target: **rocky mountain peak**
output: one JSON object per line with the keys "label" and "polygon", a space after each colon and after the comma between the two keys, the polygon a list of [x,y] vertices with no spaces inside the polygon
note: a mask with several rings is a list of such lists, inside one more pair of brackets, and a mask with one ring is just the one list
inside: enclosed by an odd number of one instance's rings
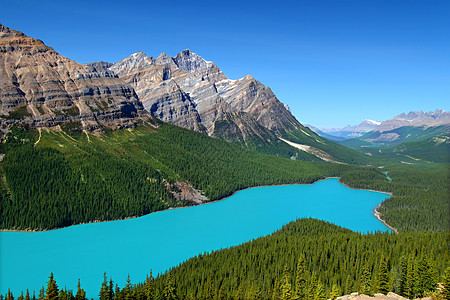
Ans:
{"label": "rocky mountain peak", "polygon": [[139,69],[147,67],[153,65],[155,62],[154,58],[152,57],[147,56],[144,52],[140,51],[137,52],[123,59],[118,63],[115,64],[110,67],[110,70],[117,74],[133,69]]}
{"label": "rocky mountain peak", "polygon": [[19,51],[23,53],[29,54],[33,54],[37,52],[45,52],[49,50],[55,51],[50,47],[46,46],[41,40],[31,38],[22,33],[22,32],[11,29],[1,24],[0,25],[0,52],[15,51]]}
{"label": "rocky mountain peak", "polygon": [[164,52],[158,56],[158,57],[155,62],[156,65],[167,65],[174,64],[174,62],[172,58]]}
{"label": "rocky mountain peak", "polygon": [[178,67],[183,70],[189,73],[197,72],[202,71],[213,68],[215,65],[214,63],[206,61],[201,57],[195,53],[188,49],[186,49],[176,55],[173,60]]}

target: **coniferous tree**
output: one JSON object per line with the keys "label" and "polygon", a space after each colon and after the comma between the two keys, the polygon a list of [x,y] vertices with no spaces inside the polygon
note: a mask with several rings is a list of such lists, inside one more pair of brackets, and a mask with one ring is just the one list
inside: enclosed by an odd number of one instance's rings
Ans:
{"label": "coniferous tree", "polygon": [[163,292],[163,296],[165,300],[176,300],[177,298],[176,293],[176,289],[175,284],[173,280],[171,275],[169,274],[166,279],[164,288]]}
{"label": "coniferous tree", "polygon": [[323,283],[318,282],[314,295],[314,300],[326,300],[326,296],[324,288],[322,284]]}
{"label": "coniferous tree", "polygon": [[341,295],[341,292],[339,288],[336,284],[333,284],[331,292],[330,297],[331,300],[334,300]]}
{"label": "coniferous tree", "polygon": [[110,297],[109,289],[106,272],[105,271],[103,278],[104,276],[103,282],[102,282],[99,294],[99,299],[102,300],[112,300]]}
{"label": "coniferous tree", "polygon": [[294,299],[305,300],[307,291],[306,279],[305,268],[305,262],[303,256],[301,256],[298,261],[296,274],[295,289]]}
{"label": "coniferous tree", "polygon": [[234,299],[239,300],[244,300],[244,296],[243,285],[244,284],[240,283],[234,295]]}
{"label": "coniferous tree", "polygon": [[44,286],[42,286],[39,293],[38,298],[39,300],[43,300],[45,297],[45,290]]}
{"label": "coniferous tree", "polygon": [[150,270],[150,275],[147,275],[147,277],[145,283],[145,295],[147,300],[153,300],[154,298],[154,281],[152,273],[152,270]]}
{"label": "coniferous tree", "polygon": [[6,295],[5,300],[14,300],[14,298],[13,294],[10,290],[9,288],[8,291]]}
{"label": "coniferous tree", "polygon": [[108,287],[108,295],[109,299],[114,299],[114,283],[111,277],[110,278],[110,279]]}
{"label": "coniferous tree", "polygon": [[275,280],[272,293],[272,300],[279,300],[280,298],[280,285],[278,279],[279,278],[275,278]]}
{"label": "coniferous tree", "polygon": [[407,292],[408,288],[407,287],[408,271],[408,267],[407,258],[406,260],[405,256],[401,256],[400,263],[400,274],[398,291],[399,295],[404,296],[402,297],[407,297]]}
{"label": "coniferous tree", "polygon": [[124,298],[119,287],[117,283],[116,282],[114,293],[114,300],[123,300]]}
{"label": "coniferous tree", "polygon": [[311,300],[315,299],[314,298],[318,283],[316,276],[313,274],[311,277],[310,282],[307,293],[306,298],[306,299]]}
{"label": "coniferous tree", "polygon": [[224,286],[223,283],[222,283],[219,288],[218,292],[217,293],[217,300],[224,300],[225,298],[224,290]]}
{"label": "coniferous tree", "polygon": [[22,292],[21,290],[21,295],[16,299],[18,300],[24,300],[23,290]]}
{"label": "coniferous tree", "polygon": [[25,300],[31,300],[28,288],[26,292]]}
{"label": "coniferous tree", "polygon": [[290,275],[288,270],[285,266],[285,269],[283,273],[283,278],[281,288],[281,295],[280,299],[283,300],[290,300],[292,297],[292,287],[290,281]]}
{"label": "coniferous tree", "polygon": [[377,281],[378,287],[378,292],[383,294],[387,294],[389,291],[389,276],[386,259],[384,257],[381,257],[380,263],[378,271],[378,283]]}
{"label": "coniferous tree", "polygon": [[56,282],[53,277],[53,273],[51,273],[48,281],[46,293],[45,300],[58,300],[59,298],[59,291]]}
{"label": "coniferous tree", "polygon": [[429,261],[425,255],[419,261],[417,268],[418,272],[417,273],[418,275],[415,284],[416,288],[416,292],[419,297],[424,297],[426,293],[434,290],[436,286],[437,279],[437,275],[434,268]]}
{"label": "coniferous tree", "polygon": [[414,263],[414,259],[411,255],[408,260],[407,271],[407,281],[406,286],[407,290],[406,294],[407,298],[411,299],[414,297],[415,293],[414,294],[415,288],[415,281],[414,276],[415,272]]}
{"label": "coniferous tree", "polygon": [[370,268],[367,261],[364,263],[363,272],[363,273],[361,277],[361,281],[360,286],[359,293],[362,294],[370,295],[371,287],[371,275]]}
{"label": "coniferous tree", "polygon": [[81,288],[80,279],[78,279],[77,290],[75,297],[75,300],[84,300],[86,299],[86,295],[85,291]]}

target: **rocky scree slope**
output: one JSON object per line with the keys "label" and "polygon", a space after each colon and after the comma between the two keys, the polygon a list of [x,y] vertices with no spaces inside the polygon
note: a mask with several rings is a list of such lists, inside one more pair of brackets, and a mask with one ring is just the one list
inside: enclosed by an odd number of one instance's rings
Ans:
{"label": "rocky scree slope", "polygon": [[31,38],[20,32],[9,28],[0,24],[0,115],[1,129],[5,134],[11,126],[17,123],[26,123],[33,127],[53,127],[69,123],[72,128],[94,131],[101,131],[103,127],[116,128],[134,126],[138,121],[147,119],[149,115],[144,109],[133,89],[112,72],[106,69],[107,64],[82,65],[59,54],[39,40]]}

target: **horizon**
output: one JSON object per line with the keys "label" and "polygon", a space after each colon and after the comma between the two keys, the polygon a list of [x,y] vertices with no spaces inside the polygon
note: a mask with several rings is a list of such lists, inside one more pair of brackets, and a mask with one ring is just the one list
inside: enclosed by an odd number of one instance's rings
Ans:
{"label": "horizon", "polygon": [[139,50],[156,58],[162,51],[172,57],[185,49],[189,49],[206,60],[215,62],[229,79],[238,79],[250,74],[257,80],[270,88],[281,102],[289,105],[292,113],[301,123],[321,128],[336,128],[359,124],[365,119],[381,121],[412,111],[433,111],[437,109],[449,110],[450,80],[450,62],[446,56],[450,47],[447,37],[450,33],[449,3],[445,1],[422,2],[418,1],[398,1],[394,3],[386,1],[347,1],[343,2],[325,1],[311,3],[285,1],[276,5],[264,1],[243,3],[230,1],[225,5],[201,1],[188,5],[180,1],[170,3],[150,3],[139,1],[134,5],[124,6],[118,1],[59,3],[57,7],[50,1],[35,2],[30,0],[17,1],[5,0],[0,15],[0,23],[33,38],[39,39],[62,55],[81,63],[103,61],[115,63]]}

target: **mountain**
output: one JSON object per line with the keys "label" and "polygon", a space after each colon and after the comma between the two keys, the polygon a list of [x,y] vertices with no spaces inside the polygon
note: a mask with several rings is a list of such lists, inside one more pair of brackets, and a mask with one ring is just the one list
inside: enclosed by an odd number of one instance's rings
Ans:
{"label": "mountain", "polygon": [[305,124],[305,126],[312,130],[312,131],[316,133],[322,137],[326,138],[330,140],[337,141],[342,141],[346,139],[347,138],[336,136],[337,135],[332,135],[324,132],[318,128],[314,126],[309,124]]}
{"label": "mountain", "polygon": [[[134,88],[146,109],[163,121],[189,129],[207,133],[214,136],[230,138],[231,134],[236,139],[245,138],[252,134],[259,135],[264,134],[258,125],[277,133],[292,127],[296,128],[301,126],[295,118],[276,97],[270,89],[256,80],[250,75],[237,80],[229,80],[216,64],[206,60],[189,50],[184,50],[172,58],[163,52],[158,58],[148,57],[142,52],[138,52],[112,65],[109,69]],[[228,127],[225,131],[224,121]]]}
{"label": "mountain", "polygon": [[353,148],[363,146],[367,146],[376,145],[384,147],[389,147],[398,145],[404,142],[415,142],[420,141],[448,133],[450,126],[450,113],[444,110],[438,110],[438,109],[433,112],[413,111],[407,114],[403,113],[394,117],[394,118],[381,122],[374,130],[368,132],[357,138],[339,142],[342,144]]}
{"label": "mountain", "polygon": [[357,125],[352,125],[354,126],[349,125],[342,128],[326,128],[316,129],[322,133],[316,132],[320,135],[333,140],[340,141],[347,139],[355,138],[359,137],[365,133],[374,130],[382,123],[380,122],[367,119]]}
{"label": "mountain", "polygon": [[[230,142],[234,142],[256,151],[304,160],[322,160],[324,156],[316,153],[326,152],[335,161],[342,161],[352,163],[367,163],[368,158],[325,139],[306,128],[291,114],[288,106],[281,103],[270,89],[249,75],[236,80],[228,79],[214,62],[204,60],[201,56],[189,50],[185,50],[170,58],[166,53],[160,54],[156,59],[141,52],[137,52],[112,65],[101,63],[88,64],[88,66],[101,65],[104,72],[111,71],[126,83],[133,87],[145,108],[153,116],[165,122],[220,138]],[[280,138],[299,144],[299,147],[294,147]]]}
{"label": "mountain", "polygon": [[404,127],[432,127],[450,124],[450,112],[443,110],[436,109],[434,112],[412,111],[407,114],[403,113],[394,117],[394,118],[384,121],[376,128],[377,131],[382,132],[389,131],[397,128]]}
{"label": "mountain", "polygon": [[403,161],[414,161],[423,160],[435,162],[446,162],[450,161],[450,144],[448,138],[450,135],[450,113],[444,110],[437,110],[433,112],[414,111],[407,114],[403,113],[383,122],[373,130],[364,134],[357,138],[339,141],[340,144],[370,155],[388,157]]}
{"label": "mountain", "polygon": [[126,84],[112,72],[107,70],[104,65],[82,65],[59,54],[53,49],[47,46],[40,40],[34,39],[0,24],[0,122],[4,134],[16,123],[27,124],[33,127],[44,127],[53,128],[61,125],[91,131],[103,131],[102,127],[117,128],[135,126],[138,121],[149,117],[138,98],[132,87]]}
{"label": "mountain", "polygon": [[[41,41],[0,25],[0,58],[2,63],[0,69],[0,121],[4,139],[8,131],[17,124],[37,128],[81,130],[100,133],[113,129],[134,127],[138,124],[149,121],[152,115],[163,121],[243,145],[257,151],[296,159],[321,161],[324,155],[316,155],[322,151],[334,161],[367,164],[367,157],[321,138],[298,122],[290,112],[276,97],[271,90],[249,75],[237,80],[229,80],[213,62],[209,62],[189,50],[184,50],[172,58],[163,53],[156,59],[147,56],[142,52],[135,53],[116,64],[99,62],[82,65],[59,54]],[[295,147],[283,141],[281,137],[300,146]]]}

